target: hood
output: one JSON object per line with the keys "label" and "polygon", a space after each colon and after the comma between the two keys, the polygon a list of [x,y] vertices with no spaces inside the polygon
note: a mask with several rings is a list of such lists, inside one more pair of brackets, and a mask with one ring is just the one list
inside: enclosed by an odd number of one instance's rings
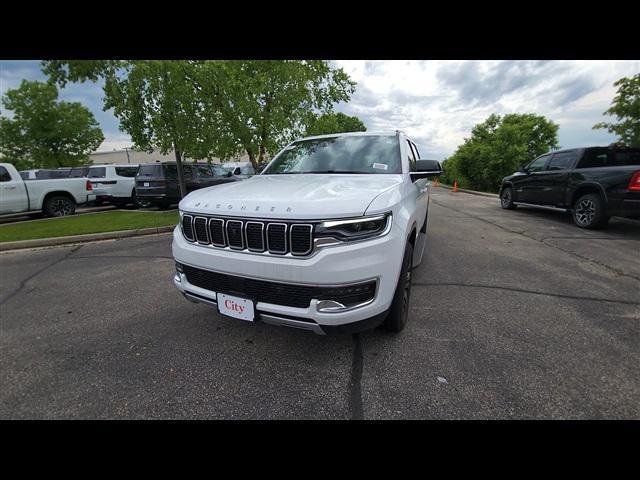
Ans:
{"label": "hood", "polygon": [[402,174],[370,174],[366,175],[346,174],[283,174],[281,175],[257,175],[246,180],[214,186],[192,192],[181,201],[179,206],[181,210],[196,213],[230,216],[288,219],[313,219],[361,216],[375,197],[402,182]]}

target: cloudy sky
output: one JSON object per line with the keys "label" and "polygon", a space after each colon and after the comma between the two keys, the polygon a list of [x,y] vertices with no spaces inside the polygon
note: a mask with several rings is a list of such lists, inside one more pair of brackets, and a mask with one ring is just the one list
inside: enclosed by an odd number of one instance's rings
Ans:
{"label": "cloudy sky", "polygon": [[[591,130],[594,124],[606,118],[601,114],[608,108],[615,93],[613,82],[622,77],[640,73],[640,61],[333,61],[335,65],[341,66],[357,83],[356,91],[349,103],[337,105],[336,110],[361,118],[369,130],[405,130],[416,142],[423,157],[442,159],[451,154],[470,132],[473,125],[484,120],[492,113],[534,113],[544,115],[560,125],[559,138],[561,147],[570,147],[608,144],[616,139],[604,130]],[[129,137],[118,130],[118,122],[111,112],[102,112],[102,90],[100,85],[86,83],[68,85],[60,94],[62,100],[79,101],[92,110],[107,137],[99,150],[110,150],[131,145]],[[37,61],[0,61],[0,94],[19,85],[21,79],[44,80]]]}

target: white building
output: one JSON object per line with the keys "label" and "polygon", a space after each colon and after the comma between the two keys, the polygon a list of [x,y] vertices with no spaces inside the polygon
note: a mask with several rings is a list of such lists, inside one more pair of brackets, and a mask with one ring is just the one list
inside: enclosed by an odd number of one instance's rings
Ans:
{"label": "white building", "polygon": [[[163,155],[157,149],[152,153],[130,149],[117,150],[101,152],[96,152],[89,155],[92,164],[125,164],[129,163],[134,164],[149,163],[171,161],[175,161],[175,156],[173,151]],[[249,156],[245,154],[232,161],[249,161]],[[220,163],[220,159],[213,158],[211,163]],[[192,160],[187,158],[187,161]]]}

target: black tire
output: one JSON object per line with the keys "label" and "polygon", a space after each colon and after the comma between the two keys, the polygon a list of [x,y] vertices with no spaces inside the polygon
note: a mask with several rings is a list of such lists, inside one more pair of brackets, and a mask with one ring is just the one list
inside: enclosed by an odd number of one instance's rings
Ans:
{"label": "black tire", "polygon": [[588,229],[597,229],[606,226],[610,218],[606,213],[605,205],[601,196],[597,194],[586,194],[577,199],[572,210],[572,217],[577,227]]}
{"label": "black tire", "polygon": [[68,197],[63,195],[53,195],[46,199],[43,206],[43,212],[50,217],[58,217],[72,215],[75,213],[76,206],[75,201]]}
{"label": "black tire", "polygon": [[506,187],[501,191],[500,195],[501,207],[505,209],[513,210],[518,206],[513,203],[513,191],[512,187]]}
{"label": "black tire", "polygon": [[398,282],[392,303],[387,316],[383,324],[384,328],[388,331],[397,333],[403,330],[407,322],[409,310],[409,305],[411,292],[413,247],[410,243],[407,243],[404,254],[402,266]]}

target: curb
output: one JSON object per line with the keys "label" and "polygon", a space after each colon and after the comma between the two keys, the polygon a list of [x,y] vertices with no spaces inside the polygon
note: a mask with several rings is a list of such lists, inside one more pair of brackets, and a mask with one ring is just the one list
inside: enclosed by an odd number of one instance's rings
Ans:
{"label": "curb", "polygon": [[175,224],[171,226],[155,227],[140,229],[99,233],[48,238],[44,239],[37,239],[18,241],[0,243],[0,251],[5,251],[32,248],[53,246],[77,243],[91,242],[94,241],[142,236],[170,232],[175,228]]}
{"label": "curb", "polygon": [[[464,189],[458,188],[458,191],[464,193],[482,196],[494,198],[499,198],[499,195],[485,192],[482,192]],[[442,184],[438,186],[452,191],[453,187]]]}

